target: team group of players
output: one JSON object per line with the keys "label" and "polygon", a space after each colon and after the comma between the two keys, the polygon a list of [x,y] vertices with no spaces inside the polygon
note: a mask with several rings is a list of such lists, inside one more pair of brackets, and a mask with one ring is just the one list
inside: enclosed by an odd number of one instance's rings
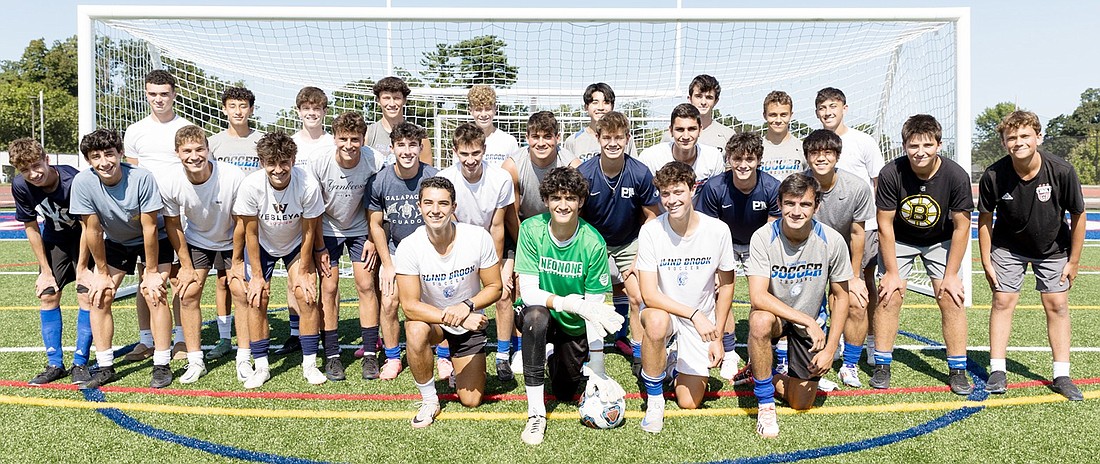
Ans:
{"label": "team group of players", "polygon": [[[523,372],[529,419],[520,437],[528,444],[542,443],[546,426],[544,381],[558,399],[597,395],[609,402],[625,392],[604,370],[605,338],[629,359],[648,400],[641,429],[658,434],[663,428],[665,384],[671,380],[679,408],[700,408],[713,367],[736,383],[753,383],[759,406],[756,431],[763,437],[777,437],[776,394],[797,410],[812,407],[817,389],[837,386],[823,377],[840,357],[839,381],[860,388],[859,361],[866,342],[873,388],[888,389],[900,307],[916,257],[921,257],[940,307],[951,391],[964,396],[973,390],[966,373],[967,320],[961,271],[974,204],[968,172],[941,154],[941,125],[930,115],[918,114],[905,121],[901,136],[906,155],[886,163],[873,137],[845,124],[846,96],[835,87],[819,90],[814,105],[822,127],[800,141],[788,132],[794,105],[787,93],[774,90],[763,100],[766,133],[737,132],[712,119],[722,89],[712,76],[698,75],[689,86],[689,102],[674,107],[666,140],[640,151],[607,83],[592,84],[582,94],[590,125],[561,141],[554,113],[540,110],[526,121],[526,146],[495,126],[496,96],[491,87],[475,86],[467,93],[472,120],[454,129],[451,167],[434,168],[426,130],[403,119],[409,87],[397,77],[382,78],[373,88],[383,118],[370,125],[356,111],[336,115],[326,133],[327,97],[318,87],[304,87],[295,98],[301,131],[263,134],[249,127],[255,98],[246,88],[227,88],[221,100],[230,127],[210,137],[174,111],[177,84],[169,72],[149,72],[144,85],[151,114],[124,131],[97,129],[80,140],[88,170],[50,165],[41,146],[27,138],[10,145],[17,213],[41,268],[36,284],[48,364],[30,383],[41,384],[69,377],[92,389],[115,380],[111,305],[124,274],[139,274],[139,341],[125,359],[153,359],[151,387],[166,387],[174,380],[170,359],[188,360],[179,382],[194,383],[206,373],[205,361],[229,354],[236,328],[236,376],[246,389],[260,388],[270,377],[268,295],[276,262],[286,266],[291,334],[275,353],[302,352],[302,376],[313,385],[346,378],[338,340],[340,257],[347,254],[358,299],[363,379],[395,379],[402,370],[398,307],[403,308],[407,363],[423,400],[411,426],[428,427],[441,411],[433,371],[455,387],[462,405],[476,407],[486,391],[487,307],[496,305],[495,374],[504,382]],[[1031,263],[1046,312],[1053,357],[1053,389],[1073,400],[1083,397],[1069,377],[1068,291],[1076,275],[1084,236],[1083,193],[1071,164],[1038,152],[1042,129],[1035,114],[1016,110],[998,126],[1007,155],[989,167],[979,183],[979,241],[983,268],[993,291],[988,392],[1005,392],[1007,339],[1026,268]],[[739,370],[732,310],[735,271],[749,277],[748,362]],[[80,309],[71,371],[64,368],[60,292],[75,281]],[[205,355],[200,344],[202,294],[210,270],[214,269],[219,342]],[[89,367],[90,344],[96,344],[95,369]]]}

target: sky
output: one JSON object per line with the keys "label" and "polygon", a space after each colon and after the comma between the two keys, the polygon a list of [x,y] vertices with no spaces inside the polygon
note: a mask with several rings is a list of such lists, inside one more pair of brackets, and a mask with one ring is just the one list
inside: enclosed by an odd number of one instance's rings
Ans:
{"label": "sky", "polygon": [[[1100,87],[1100,60],[1088,59],[1097,53],[1091,50],[1100,40],[1100,31],[1093,19],[1100,16],[1100,2],[1026,1],[1015,0],[982,2],[926,0],[922,1],[900,0],[890,2],[853,0],[832,0],[829,7],[971,7],[972,116],[976,117],[984,109],[1000,102],[1012,102],[1037,113],[1044,123],[1055,116],[1072,112],[1079,103],[1081,92],[1090,87]],[[0,19],[0,30],[4,31],[0,46],[0,60],[18,60],[30,40],[44,38],[48,43],[74,35],[76,31],[76,0],[51,0],[36,2],[20,2],[19,7],[7,9]],[[189,2],[181,0],[115,0],[111,1],[83,0],[81,4],[209,5],[326,6],[348,6],[347,2],[328,0],[242,0]],[[565,8],[604,7],[676,7],[678,0],[558,0],[552,5]],[[684,8],[742,7],[753,8],[773,6],[765,3],[734,0],[679,0]],[[518,0],[465,0],[462,5],[470,7],[545,7],[546,1]],[[389,0],[394,7],[428,7],[451,6],[451,2],[443,0]],[[776,7],[820,7],[821,1],[787,0]],[[386,6],[387,0],[359,1],[356,6]]]}

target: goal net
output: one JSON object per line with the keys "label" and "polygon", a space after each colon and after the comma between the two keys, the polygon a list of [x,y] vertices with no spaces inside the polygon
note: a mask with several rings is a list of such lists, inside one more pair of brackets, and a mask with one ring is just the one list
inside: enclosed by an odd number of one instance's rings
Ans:
{"label": "goal net", "polygon": [[[532,111],[551,110],[562,118],[565,137],[582,128],[586,121],[581,94],[588,83],[607,82],[616,91],[616,109],[631,116],[639,149],[656,143],[665,129],[672,106],[686,101],[687,86],[697,74],[711,74],[723,85],[716,118],[742,131],[763,131],[762,100],[772,90],[785,90],[794,100],[793,132],[801,138],[819,126],[813,109],[815,93],[823,87],[839,87],[848,97],[847,125],[867,131],[878,140],[887,160],[901,155],[900,128],[906,117],[918,113],[932,114],[944,125],[944,154],[970,168],[969,45],[969,10],[965,8],[929,9],[543,9],[403,8],[79,6],[80,133],[103,127],[122,130],[147,114],[142,78],[151,69],[167,69],[179,79],[177,110],[212,133],[227,127],[218,99],[226,86],[245,85],[257,95],[255,126],[262,130],[298,130],[293,98],[303,85],[324,88],[330,99],[329,119],[344,111],[361,111],[369,121],[381,118],[370,87],[389,74],[404,78],[413,90],[406,108],[407,119],[428,128],[437,166],[450,165],[449,134],[467,115],[466,91],[472,84],[492,85],[498,93],[499,127],[523,140],[526,118]],[[969,286],[970,259],[965,259],[964,278]]]}

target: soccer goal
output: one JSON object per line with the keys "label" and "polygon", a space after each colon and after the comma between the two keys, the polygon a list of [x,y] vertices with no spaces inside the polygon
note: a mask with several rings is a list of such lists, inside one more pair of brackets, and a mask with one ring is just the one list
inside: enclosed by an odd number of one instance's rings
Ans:
{"label": "soccer goal", "polygon": [[[257,127],[262,130],[296,130],[294,96],[302,86],[317,85],[331,97],[330,117],[344,111],[362,111],[369,120],[380,117],[370,86],[388,74],[403,77],[413,90],[405,113],[410,120],[428,128],[438,166],[450,165],[449,133],[467,113],[465,94],[472,84],[486,84],[497,88],[501,128],[522,139],[526,117],[535,110],[551,110],[569,122],[584,117],[581,95],[588,83],[607,82],[616,90],[616,109],[627,113],[639,134],[661,133],[673,106],[686,100],[687,86],[696,74],[711,74],[723,84],[717,120],[741,130],[763,130],[762,100],[770,90],[784,90],[794,98],[794,133],[801,137],[818,125],[812,106],[817,89],[829,86],[842,89],[848,97],[847,123],[876,136],[887,159],[901,155],[900,127],[907,117],[920,112],[934,115],[944,126],[944,154],[970,168],[970,29],[968,8],[892,9],[714,9],[680,8],[614,9],[234,7],[79,6],[80,133],[103,127],[121,130],[147,113],[141,78],[151,69],[169,69],[180,81],[177,106],[185,117],[214,133],[226,126],[218,96],[227,85],[245,85],[257,95]],[[969,287],[970,259],[965,259],[963,275]]]}

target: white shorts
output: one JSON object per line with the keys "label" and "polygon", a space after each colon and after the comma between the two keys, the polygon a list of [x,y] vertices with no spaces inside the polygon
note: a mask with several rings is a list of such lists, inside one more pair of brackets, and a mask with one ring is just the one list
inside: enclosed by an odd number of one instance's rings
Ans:
{"label": "white shorts", "polygon": [[[678,353],[676,364],[676,370],[682,374],[705,377],[709,376],[710,361],[709,356],[709,342],[703,341],[691,321],[668,313],[670,320],[670,335],[677,336],[674,346]],[[706,316],[712,323],[716,323],[713,312]]]}

